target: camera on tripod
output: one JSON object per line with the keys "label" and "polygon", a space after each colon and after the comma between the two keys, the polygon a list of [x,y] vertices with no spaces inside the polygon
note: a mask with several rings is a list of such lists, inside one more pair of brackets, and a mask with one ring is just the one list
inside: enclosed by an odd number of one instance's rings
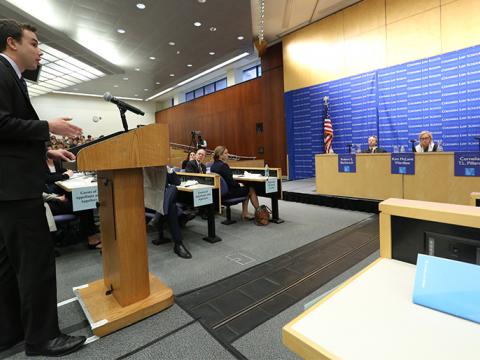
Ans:
{"label": "camera on tripod", "polygon": [[207,144],[206,140],[202,138],[201,131],[197,130],[193,130],[195,131],[191,131],[191,140],[190,147],[195,149],[196,150],[200,149],[201,148],[205,149],[207,148]]}

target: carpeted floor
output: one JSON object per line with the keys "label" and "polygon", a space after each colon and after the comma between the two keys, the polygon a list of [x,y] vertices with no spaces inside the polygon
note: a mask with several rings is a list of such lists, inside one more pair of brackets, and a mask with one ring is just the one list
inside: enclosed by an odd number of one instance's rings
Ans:
{"label": "carpeted floor", "polygon": [[[250,222],[240,222],[230,226],[220,225],[221,217],[216,218],[217,233],[224,241],[214,244],[205,243],[202,238],[207,232],[206,222],[200,219],[192,220],[184,231],[185,243],[192,253],[194,259],[188,260],[180,259],[174,254],[170,245],[149,246],[149,270],[156,274],[178,294],[209,284],[264,262],[370,217],[371,214],[280,201],[280,216],[286,223],[259,227]],[[249,339],[250,333],[239,339],[230,347],[223,344],[178,306],[174,306],[151,317],[84,346],[82,350],[67,357],[74,359],[103,359],[124,358],[147,359],[209,359],[260,358],[259,354],[263,352],[263,341],[270,341],[265,333]],[[74,297],[70,288],[102,278],[101,257],[97,251],[86,250],[83,244],[61,249],[62,254],[57,260],[58,296],[59,302]],[[59,307],[60,326],[65,332],[92,336],[79,303],[75,301]],[[25,358],[21,344],[1,354],[0,358]],[[288,350],[277,341],[271,353],[277,359],[290,357]],[[273,323],[276,329],[272,327],[264,330],[273,333],[280,332],[282,324],[277,326],[275,317],[251,332]],[[235,207],[232,212],[233,219],[239,219],[240,207]],[[150,240],[158,235],[153,231],[149,236]]]}

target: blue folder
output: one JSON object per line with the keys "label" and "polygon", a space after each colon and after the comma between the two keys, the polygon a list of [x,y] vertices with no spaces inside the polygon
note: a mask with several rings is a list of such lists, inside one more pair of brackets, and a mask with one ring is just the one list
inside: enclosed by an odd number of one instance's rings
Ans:
{"label": "blue folder", "polygon": [[469,320],[480,323],[480,266],[478,265],[431,256],[420,254],[418,255],[413,296],[414,303]]}

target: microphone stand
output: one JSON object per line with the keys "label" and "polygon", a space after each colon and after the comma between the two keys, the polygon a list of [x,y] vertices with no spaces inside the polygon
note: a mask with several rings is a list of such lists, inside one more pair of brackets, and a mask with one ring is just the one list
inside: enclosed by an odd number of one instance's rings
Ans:
{"label": "microphone stand", "polygon": [[125,114],[127,110],[126,108],[120,105],[117,105],[118,109],[119,109],[122,121],[123,127],[125,132],[128,132],[128,127],[127,120]]}
{"label": "microphone stand", "polygon": [[411,144],[412,152],[414,152],[415,154],[416,150],[415,145],[416,141],[417,140],[410,140]]}
{"label": "microphone stand", "polygon": [[351,153],[352,144],[347,144],[348,152],[348,154],[352,154]]}

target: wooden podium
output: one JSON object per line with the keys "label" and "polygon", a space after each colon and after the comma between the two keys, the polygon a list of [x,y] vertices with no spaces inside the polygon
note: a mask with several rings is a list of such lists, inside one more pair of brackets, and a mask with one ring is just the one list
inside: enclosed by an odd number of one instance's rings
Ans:
{"label": "wooden podium", "polygon": [[73,289],[92,327],[93,333],[98,336],[106,335],[165,309],[173,304],[173,291],[148,271],[148,264],[142,167],[165,166],[169,160],[169,150],[168,127],[164,124],[153,124],[130,131],[84,148],[77,154],[77,170],[97,172],[104,278]]}

